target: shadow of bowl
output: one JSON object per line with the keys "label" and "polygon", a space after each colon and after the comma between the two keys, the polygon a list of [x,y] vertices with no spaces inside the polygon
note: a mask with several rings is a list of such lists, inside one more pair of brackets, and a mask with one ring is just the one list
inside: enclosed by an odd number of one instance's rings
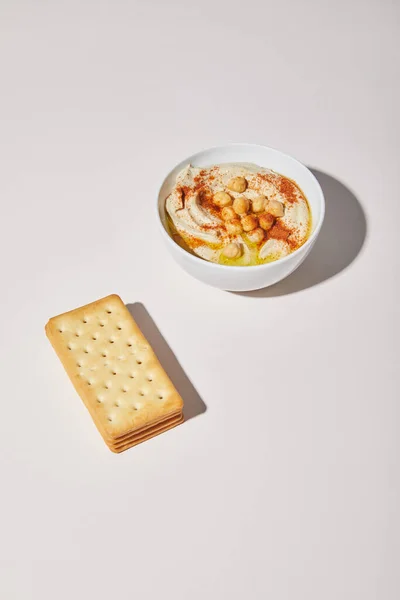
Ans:
{"label": "shadow of bowl", "polygon": [[350,266],[362,249],[367,235],[367,221],[363,208],[354,194],[343,184],[332,176],[315,169],[310,168],[320,184],[324,194],[326,203],[325,219],[318,238],[310,254],[298,269],[286,279],[268,288],[251,292],[239,292],[240,295],[251,297],[272,297],[292,294],[319,284],[335,276]]}

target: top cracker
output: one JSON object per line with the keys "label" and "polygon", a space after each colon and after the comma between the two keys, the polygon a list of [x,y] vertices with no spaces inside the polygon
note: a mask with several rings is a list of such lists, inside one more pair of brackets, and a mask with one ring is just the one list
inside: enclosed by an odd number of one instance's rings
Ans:
{"label": "top cracker", "polygon": [[79,395],[80,395],[103,437],[112,440],[163,419],[182,410],[183,401],[162,367],[148,342],[118,295],[111,295],[90,304],[50,319],[46,326],[46,333]]}

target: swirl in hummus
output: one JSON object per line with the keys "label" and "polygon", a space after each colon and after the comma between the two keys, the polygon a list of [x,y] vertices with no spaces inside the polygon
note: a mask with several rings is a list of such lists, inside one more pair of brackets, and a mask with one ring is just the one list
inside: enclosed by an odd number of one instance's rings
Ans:
{"label": "swirl in hummus", "polygon": [[166,208],[171,235],[180,245],[204,259],[216,263],[241,266],[261,264],[280,259],[300,247],[308,239],[311,228],[311,212],[306,198],[295,182],[271,170],[251,164],[232,163],[213,166],[209,168],[199,168],[188,165],[178,174],[174,188],[166,200]]}

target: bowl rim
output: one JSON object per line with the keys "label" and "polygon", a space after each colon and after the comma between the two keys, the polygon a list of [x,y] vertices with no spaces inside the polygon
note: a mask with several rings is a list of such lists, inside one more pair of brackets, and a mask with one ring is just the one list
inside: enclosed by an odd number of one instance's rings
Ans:
{"label": "bowl rim", "polygon": [[205,268],[223,271],[246,271],[250,268],[252,270],[264,270],[289,261],[293,259],[297,254],[312,246],[322,227],[325,215],[325,199],[323,191],[317,179],[310,169],[303,163],[291,155],[272,147],[261,144],[235,142],[225,144],[208,147],[191,154],[187,157],[189,161],[199,154],[209,151],[223,149],[228,147],[243,146],[270,150],[294,161],[304,169],[316,185],[320,201],[321,211],[319,221],[313,231],[304,244],[286,256],[271,262],[258,265],[224,265],[206,260],[194,254],[189,253],[173,240],[166,230],[161,218],[160,209],[160,196],[161,190],[166,180],[177,166],[186,162],[186,159],[180,161],[173,166],[165,175],[158,189],[156,200],[156,212],[158,224],[165,239],[180,253],[189,260],[193,260],[196,265],[202,264]]}

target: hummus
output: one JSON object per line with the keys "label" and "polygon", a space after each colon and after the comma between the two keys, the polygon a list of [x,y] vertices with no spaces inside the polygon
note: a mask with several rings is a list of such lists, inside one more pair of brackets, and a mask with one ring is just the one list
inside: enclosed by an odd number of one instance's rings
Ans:
{"label": "hummus", "polygon": [[166,209],[171,236],[184,248],[206,260],[217,263],[241,266],[261,264],[280,259],[300,247],[308,238],[311,228],[311,214],[307,200],[295,182],[273,171],[251,164],[232,163],[213,166],[209,168],[200,168],[188,165],[178,174],[174,188],[166,200]]}

